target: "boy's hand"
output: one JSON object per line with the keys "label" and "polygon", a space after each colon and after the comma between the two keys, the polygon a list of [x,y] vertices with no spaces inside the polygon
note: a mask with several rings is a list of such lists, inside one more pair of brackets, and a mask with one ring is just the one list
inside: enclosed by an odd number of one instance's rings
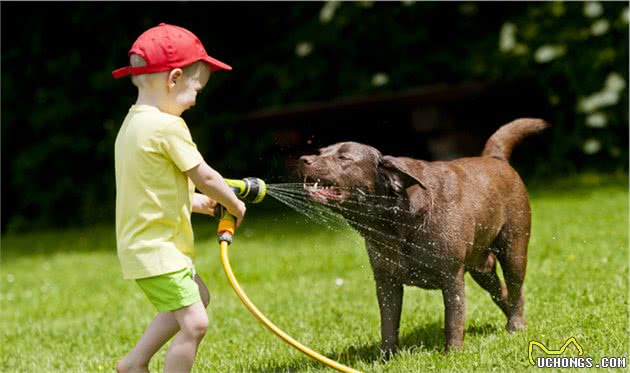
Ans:
{"label": "boy's hand", "polygon": [[243,202],[238,199],[236,195],[227,184],[222,176],[208,165],[204,160],[199,165],[185,172],[186,174],[193,182],[198,189],[211,199],[225,207],[229,213],[236,218],[236,227],[238,227],[242,221],[245,214],[246,208]]}
{"label": "boy's hand", "polygon": [[217,206],[217,202],[213,200],[207,196],[196,192],[193,196],[192,205],[192,212],[195,213],[210,215],[212,216],[214,212],[215,207]]}
{"label": "boy's hand", "polygon": [[226,208],[228,212],[229,213],[236,218],[236,228],[238,228],[244,218],[244,217],[246,210],[246,206],[242,201],[238,200],[238,205],[236,206],[237,208],[233,210]]}

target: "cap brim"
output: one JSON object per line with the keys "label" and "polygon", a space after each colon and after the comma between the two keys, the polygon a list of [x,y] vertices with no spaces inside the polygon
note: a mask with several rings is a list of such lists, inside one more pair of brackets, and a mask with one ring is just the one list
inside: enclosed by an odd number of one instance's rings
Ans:
{"label": "cap brim", "polygon": [[[167,70],[161,67],[157,69],[153,67],[136,67],[126,66],[112,71],[112,76],[116,79],[129,75],[138,74],[157,72]],[[220,61],[209,56],[202,58],[201,60],[209,64],[211,68],[211,71],[224,70],[232,70],[232,67]]]}
{"label": "cap brim", "polygon": [[160,72],[168,70],[168,66],[166,69],[162,66],[141,66],[137,67],[127,66],[128,67],[123,67],[116,70],[112,71],[112,74],[115,79],[129,75],[135,75],[153,73]]}
{"label": "cap brim", "polygon": [[232,67],[212,57],[208,56],[207,56],[202,60],[208,63],[211,67],[211,71],[224,70],[232,70]]}
{"label": "cap brim", "polygon": [[125,76],[130,74],[130,68],[129,66],[125,66],[125,67],[120,68],[113,71],[112,72],[114,79],[117,79]]}

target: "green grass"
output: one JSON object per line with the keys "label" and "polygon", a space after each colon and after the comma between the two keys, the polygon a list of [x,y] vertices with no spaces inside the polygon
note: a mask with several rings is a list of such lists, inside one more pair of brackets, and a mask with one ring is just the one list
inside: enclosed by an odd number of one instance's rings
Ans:
{"label": "green grass", "polygon": [[[539,340],[555,350],[573,335],[589,357],[629,356],[628,288],[628,186],[625,178],[588,176],[530,187],[533,212],[533,228],[526,285],[527,330],[510,336],[504,330],[505,318],[483,290],[467,275],[467,321],[464,351],[443,356],[443,307],[440,292],[406,287],[401,328],[401,352],[387,364],[379,363],[379,321],[373,281],[366,254],[355,232],[337,234],[276,206],[280,214],[257,213],[254,205],[231,247],[231,262],[237,277],[250,297],[267,316],[296,339],[342,363],[368,372],[416,372],[434,369],[445,371],[518,371],[530,369],[527,354],[528,340]],[[115,238],[112,226],[3,236],[0,276],[0,372],[86,372],[113,371],[116,360],[130,350],[155,312],[135,283],[123,280],[115,252]],[[213,230],[216,223],[195,219],[198,259],[195,266],[211,290],[210,329],[200,348],[194,372],[313,372],[327,369],[289,347],[261,326],[238,301],[224,275]],[[151,363],[151,371],[162,371],[164,348]],[[343,286],[335,285],[338,278],[344,279]]]}

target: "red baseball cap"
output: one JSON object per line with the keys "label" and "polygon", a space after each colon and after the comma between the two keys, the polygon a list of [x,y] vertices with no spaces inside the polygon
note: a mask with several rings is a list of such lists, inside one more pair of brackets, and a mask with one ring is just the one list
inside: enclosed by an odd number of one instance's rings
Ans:
{"label": "red baseball cap", "polygon": [[112,74],[115,79],[128,75],[134,75],[167,71],[177,68],[181,68],[192,64],[198,61],[204,61],[210,65],[211,71],[222,70],[232,70],[232,67],[208,55],[201,42],[193,33],[188,30],[178,26],[161,23],[159,25],[148,30],[139,36],[130,49],[127,55],[136,54],[146,60],[146,66],[138,67],[126,66],[113,71]]}

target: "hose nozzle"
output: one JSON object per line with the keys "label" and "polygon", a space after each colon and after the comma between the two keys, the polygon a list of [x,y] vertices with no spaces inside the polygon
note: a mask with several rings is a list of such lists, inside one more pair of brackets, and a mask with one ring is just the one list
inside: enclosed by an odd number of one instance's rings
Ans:
{"label": "hose nozzle", "polygon": [[264,199],[267,190],[266,183],[261,179],[253,177],[249,177],[241,179],[224,179],[233,190],[238,197],[240,199],[246,202],[253,203],[259,203]]}
{"label": "hose nozzle", "polygon": [[[264,199],[267,190],[265,182],[259,178],[249,177],[240,180],[234,179],[225,179],[226,183],[230,186],[239,199],[246,202],[255,203],[259,203]],[[229,214],[223,206],[217,205],[212,216],[219,218],[218,230],[217,230],[219,242],[226,242],[231,244],[235,229],[235,218]]]}

